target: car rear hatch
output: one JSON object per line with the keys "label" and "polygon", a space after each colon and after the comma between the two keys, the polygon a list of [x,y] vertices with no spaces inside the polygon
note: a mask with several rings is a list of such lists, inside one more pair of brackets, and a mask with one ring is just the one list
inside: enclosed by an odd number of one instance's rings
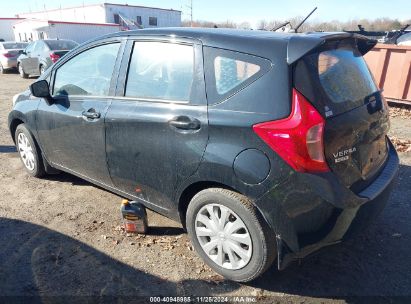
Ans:
{"label": "car rear hatch", "polygon": [[325,159],[330,169],[346,187],[358,193],[366,187],[376,178],[388,155],[387,141],[386,137],[389,127],[388,109],[384,98],[375,83],[362,55],[374,45],[362,37],[342,35],[335,35],[319,44],[293,62],[293,80],[295,89],[299,92],[312,104],[325,120],[323,139]]}

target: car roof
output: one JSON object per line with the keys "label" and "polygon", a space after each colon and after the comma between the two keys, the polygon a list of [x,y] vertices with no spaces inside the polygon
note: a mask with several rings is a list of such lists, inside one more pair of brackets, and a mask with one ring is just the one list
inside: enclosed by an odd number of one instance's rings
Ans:
{"label": "car roof", "polygon": [[[219,28],[196,28],[177,27],[173,28],[155,28],[118,32],[107,35],[103,38],[131,36],[148,36],[167,37],[196,40],[200,42],[205,46],[236,50],[241,52],[258,55],[263,57],[270,58],[273,56],[273,49],[283,50],[286,45],[291,34],[285,34],[256,30],[225,29]],[[247,39],[247,43],[243,42]]]}
{"label": "car roof", "polygon": [[292,63],[309,51],[322,44],[329,39],[356,38],[363,40],[367,40],[367,38],[361,35],[343,32],[319,32],[297,33],[281,33],[269,31],[257,30],[249,30],[218,28],[205,28],[171,27],[169,28],[153,28],[119,32],[106,35],[96,40],[115,37],[152,36],[178,38],[187,38],[196,40],[200,42],[205,46],[229,49],[273,59],[280,58],[287,59],[288,64]]}
{"label": "car roof", "polygon": [[10,43],[26,43],[26,44],[29,42],[15,41],[0,41],[1,44]]}
{"label": "car roof", "polygon": [[[205,44],[213,39],[218,39],[219,37],[232,38],[245,38],[278,39],[286,39],[293,34],[287,33],[280,33],[268,31],[256,30],[248,30],[225,28],[201,28],[179,27],[170,27],[168,28],[149,28],[137,30],[121,32],[119,34],[126,35],[160,35],[169,36],[173,35],[179,37],[183,37],[196,39],[200,40]],[[117,35],[119,33],[115,33],[111,35]]]}
{"label": "car roof", "polygon": [[57,41],[61,41],[65,42],[63,41],[75,42],[75,41],[68,39],[41,39],[36,41],[50,42]]}

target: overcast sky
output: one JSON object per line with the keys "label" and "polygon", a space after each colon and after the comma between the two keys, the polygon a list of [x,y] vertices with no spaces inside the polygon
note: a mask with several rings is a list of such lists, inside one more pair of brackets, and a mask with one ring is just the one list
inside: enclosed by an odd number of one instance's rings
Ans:
{"label": "overcast sky", "polygon": [[[327,21],[336,19],[342,21],[358,18],[372,18],[384,17],[397,18],[401,20],[411,19],[411,0],[395,0],[391,1],[383,0],[296,0],[279,1],[273,0],[257,0],[253,1],[235,0],[193,0],[193,9],[194,19],[198,19],[219,22],[229,20],[236,22],[247,21],[253,25],[262,19],[268,20],[275,19],[283,20],[299,15],[305,15],[317,5],[318,9],[312,17],[312,20],[322,20]],[[62,7],[77,6],[100,3],[106,1],[90,0],[12,0],[14,1],[0,0],[0,17],[12,17],[17,13],[42,10]],[[189,11],[190,0],[125,0],[121,1],[111,0],[105,2],[123,4],[149,6],[165,8],[171,8],[183,11],[182,19],[189,19]]]}

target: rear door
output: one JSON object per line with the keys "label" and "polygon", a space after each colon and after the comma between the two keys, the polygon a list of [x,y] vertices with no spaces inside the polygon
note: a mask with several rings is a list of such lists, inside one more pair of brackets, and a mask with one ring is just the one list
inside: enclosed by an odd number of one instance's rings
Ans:
{"label": "rear door", "polygon": [[32,52],[31,53],[31,58],[26,65],[27,69],[26,73],[38,75],[40,72],[39,73],[40,62],[40,58],[46,49],[48,49],[44,42],[40,40],[38,41],[37,41],[35,46]]}
{"label": "rear door", "polygon": [[109,40],[90,47],[82,51],[55,68],[52,73],[53,81],[51,85],[53,96],[55,100],[53,104],[49,106],[44,100],[40,105],[37,112],[37,128],[41,144],[48,161],[58,166],[89,179],[102,183],[109,186],[112,184],[107,167],[105,147],[106,139],[104,121],[114,91],[116,71],[121,61],[121,42],[116,40]]}
{"label": "rear door", "polygon": [[296,89],[302,93],[317,109],[326,119],[324,134],[325,155],[329,166],[345,186],[351,188],[354,192],[358,192],[367,186],[377,174],[382,167],[387,155],[387,142],[386,137],[389,127],[389,121],[386,103],[373,78],[361,54],[358,50],[355,39],[330,40],[320,49],[302,58],[296,65],[294,71],[294,82]]}
{"label": "rear door", "polygon": [[19,59],[25,73],[28,74],[35,74],[39,71],[35,71],[34,68],[36,65],[37,59],[34,55],[35,50],[38,44],[42,42],[38,41],[30,44],[25,50],[25,54],[22,55]]}
{"label": "rear door", "polygon": [[207,143],[208,136],[207,105],[206,101],[201,44],[188,40],[153,40],[149,39],[129,40],[127,51],[131,56],[124,58],[116,96],[109,109],[106,118],[106,145],[108,163],[111,177],[116,187],[152,206],[161,209],[176,209],[171,202],[177,188],[181,183],[195,172],[199,165]]}

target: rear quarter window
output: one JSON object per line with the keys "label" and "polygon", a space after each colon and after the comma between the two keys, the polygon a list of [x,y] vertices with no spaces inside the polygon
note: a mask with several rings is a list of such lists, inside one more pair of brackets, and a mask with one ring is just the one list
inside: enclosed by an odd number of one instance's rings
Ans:
{"label": "rear quarter window", "polygon": [[213,104],[221,102],[229,98],[248,86],[270,70],[271,66],[271,61],[261,57],[234,51],[209,47],[204,47],[205,63],[205,69],[207,88],[207,95],[209,104]]}

